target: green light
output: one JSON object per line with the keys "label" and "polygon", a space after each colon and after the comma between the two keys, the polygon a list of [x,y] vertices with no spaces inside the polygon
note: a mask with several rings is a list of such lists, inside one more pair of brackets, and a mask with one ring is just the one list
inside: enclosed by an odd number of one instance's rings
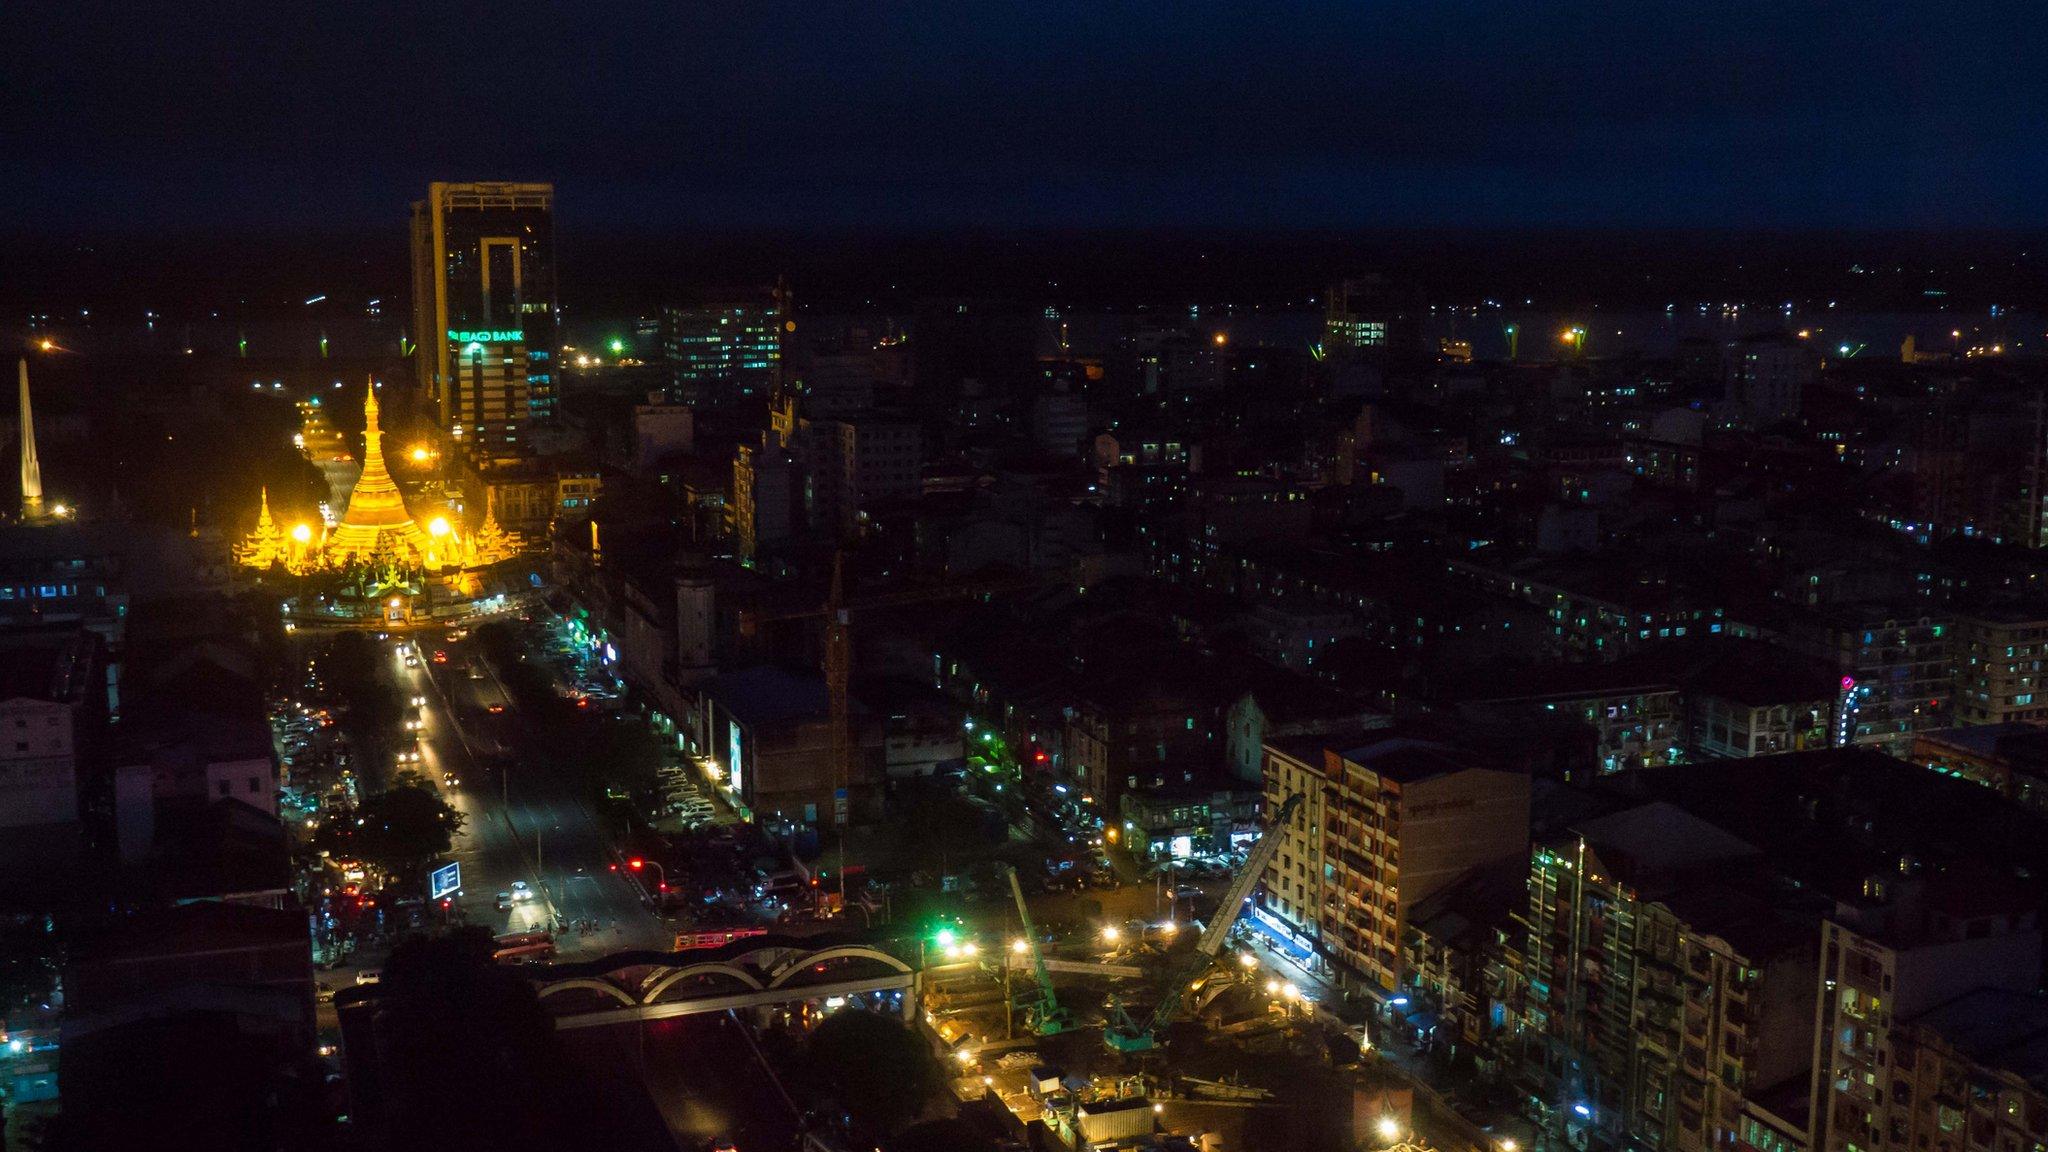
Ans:
{"label": "green light", "polygon": [[523,332],[519,330],[448,330],[447,337],[451,342],[462,343],[516,343],[523,342]]}
{"label": "green light", "polygon": [[941,928],[937,933],[935,938],[937,943],[942,947],[949,947],[956,941],[955,932],[950,928]]}
{"label": "green light", "polygon": [[614,355],[623,353],[625,346],[623,339],[614,338],[610,343],[610,348]]}

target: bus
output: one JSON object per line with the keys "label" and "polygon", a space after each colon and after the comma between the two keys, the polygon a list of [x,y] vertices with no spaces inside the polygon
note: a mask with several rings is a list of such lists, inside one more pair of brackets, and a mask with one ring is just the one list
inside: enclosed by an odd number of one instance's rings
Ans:
{"label": "bus", "polygon": [[720,948],[742,939],[766,935],[766,929],[758,927],[740,927],[724,929],[711,929],[690,933],[678,934],[675,939],[675,952]]}
{"label": "bus", "polygon": [[543,930],[495,936],[493,943],[493,961],[500,963],[528,963],[543,962],[553,958],[556,950],[550,933]]}

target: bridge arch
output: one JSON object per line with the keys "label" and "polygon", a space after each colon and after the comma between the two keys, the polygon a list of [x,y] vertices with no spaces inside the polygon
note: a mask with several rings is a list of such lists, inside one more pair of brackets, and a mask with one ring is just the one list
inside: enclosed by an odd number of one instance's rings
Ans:
{"label": "bridge arch", "polygon": [[775,974],[768,985],[769,990],[783,988],[788,982],[814,966],[834,959],[859,958],[877,961],[902,974],[909,975],[914,974],[914,969],[902,960],[878,949],[861,945],[843,945],[826,948],[807,954],[789,963]]}
{"label": "bridge arch", "polygon": [[537,991],[537,998],[544,999],[559,993],[577,990],[593,991],[601,993],[623,1006],[632,1007],[636,1003],[628,992],[607,981],[583,977],[576,977],[544,984]]}
{"label": "bridge arch", "polygon": [[669,970],[654,980],[643,994],[641,1003],[653,1004],[673,985],[687,978],[706,975],[722,975],[738,981],[753,991],[763,990],[764,986],[756,975],[736,965],[719,962],[704,962]]}

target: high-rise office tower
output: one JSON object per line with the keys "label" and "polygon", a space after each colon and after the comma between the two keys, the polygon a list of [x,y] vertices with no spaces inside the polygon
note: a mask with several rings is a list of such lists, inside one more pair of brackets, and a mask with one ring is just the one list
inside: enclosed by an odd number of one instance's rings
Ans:
{"label": "high-rise office tower", "polygon": [[664,309],[663,335],[665,356],[672,368],[675,399],[684,403],[708,405],[768,395],[775,383],[782,359],[783,336],[789,325],[786,292],[779,287],[773,289],[707,292]]}
{"label": "high-rise office tower", "polygon": [[515,460],[527,454],[527,428],[554,418],[557,309],[551,183],[452,183],[434,182],[426,199],[413,204],[414,324],[419,385],[444,434],[474,461]]}

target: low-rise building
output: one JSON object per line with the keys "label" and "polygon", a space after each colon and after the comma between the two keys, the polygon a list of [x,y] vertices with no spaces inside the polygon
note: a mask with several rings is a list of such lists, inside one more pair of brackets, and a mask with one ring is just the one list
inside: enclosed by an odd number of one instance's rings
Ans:
{"label": "low-rise building", "polygon": [[2020,721],[2048,722],[2048,683],[2044,683],[2044,668],[2048,668],[2048,611],[2034,605],[2011,605],[1960,614],[1954,620],[1954,719],[1961,724],[1993,724]]}
{"label": "low-rise building", "polygon": [[1182,860],[1193,856],[1223,853],[1258,836],[1261,793],[1253,788],[1207,788],[1192,784],[1153,790],[1123,793],[1119,801],[1120,837],[1131,855],[1142,861]]}
{"label": "low-rise building", "polygon": [[81,777],[81,757],[103,725],[105,711],[104,652],[98,637],[89,631],[62,631],[8,634],[0,638],[0,827],[67,824],[79,819],[86,782]]}
{"label": "low-rise building", "polygon": [[1921,732],[1916,736],[1907,759],[1932,771],[1977,783],[2037,813],[2048,815],[2048,727],[2029,723],[2015,722],[1986,724]]}
{"label": "low-rise building", "polygon": [[823,679],[816,675],[763,666],[720,676],[708,684],[701,698],[710,755],[722,774],[721,782],[735,801],[754,814],[822,827],[866,822],[879,814],[881,799],[880,734],[869,713],[856,702],[851,708],[845,775],[835,763],[829,699]]}

